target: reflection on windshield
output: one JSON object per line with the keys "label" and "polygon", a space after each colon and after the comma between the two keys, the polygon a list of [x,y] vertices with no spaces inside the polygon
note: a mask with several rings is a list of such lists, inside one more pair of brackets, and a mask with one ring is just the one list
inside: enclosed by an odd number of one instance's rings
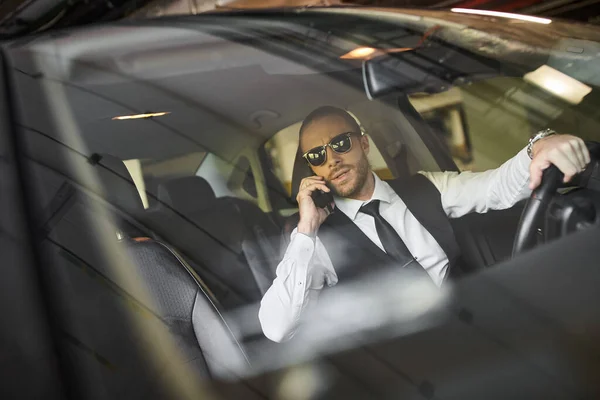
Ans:
{"label": "reflection on windshield", "polygon": [[[326,290],[320,295],[318,307],[313,308],[303,317],[298,331],[292,340],[276,347],[266,339],[249,344],[249,352],[254,355],[252,373],[279,368],[288,365],[307,362],[329,354],[370,344],[381,340],[415,334],[442,323],[448,318],[448,314],[451,289],[447,287],[439,288],[432,284],[430,279],[395,268],[391,268],[380,272],[366,274],[359,281],[345,283]],[[253,330],[260,327],[250,321],[256,319],[256,307],[249,307],[228,315],[238,327],[246,327],[247,331],[240,332],[242,336],[251,337],[261,332]]]}
{"label": "reflection on windshield", "polygon": [[[595,64],[595,42],[556,41],[540,46],[551,30],[522,43],[518,34],[494,35],[485,30],[427,18],[381,19],[334,13],[314,19],[294,16],[280,28],[250,20],[229,26],[200,17],[184,26],[131,28],[102,28],[90,39],[97,49],[73,34],[14,47],[15,96],[19,99],[21,136],[34,172],[35,203],[51,217],[42,221],[41,241],[55,256],[51,262],[57,276],[56,291],[64,301],[64,334],[82,377],[89,375],[109,395],[145,389],[147,374],[153,377],[168,369],[164,379],[190,397],[203,391],[198,382],[216,378],[231,382],[284,370],[274,391],[282,397],[324,397],[340,380],[362,386],[366,397],[409,393],[428,398],[453,398],[462,382],[489,382],[471,378],[483,370],[500,381],[536,382],[534,386],[570,397],[580,394],[572,376],[563,377],[563,364],[544,358],[554,345],[583,359],[594,336],[568,330],[579,323],[586,328],[595,315],[577,315],[574,299],[594,305],[595,275],[584,269],[585,260],[571,268],[589,281],[576,284],[553,263],[570,264],[563,248],[554,251],[551,259],[520,260],[519,269],[495,265],[508,260],[521,209],[522,187],[509,184],[510,202],[493,202],[499,210],[487,214],[453,215],[448,230],[455,237],[474,277],[450,286],[439,273],[440,288],[395,266],[336,283],[324,278],[322,294],[302,315],[292,339],[279,345],[265,338],[257,316],[261,300],[278,275],[277,268],[298,221],[296,196],[304,177],[297,157],[301,122],[314,108],[329,104],[349,112],[357,125],[354,146],[334,154],[327,148],[329,159],[371,144],[367,165],[385,179],[415,175],[419,171],[448,171],[446,177],[474,176],[457,170],[481,171],[496,168],[521,151],[521,165],[529,162],[523,151],[532,132],[550,125],[560,131],[599,140],[598,88],[589,67]],[[555,302],[569,305],[567,312],[543,296],[547,276],[572,288],[589,289]],[[355,59],[367,56],[344,57],[354,49],[401,49],[406,51],[375,52],[382,68],[369,69]],[[471,200],[476,190],[459,185],[455,195]],[[367,382],[372,375],[375,381],[394,382],[394,390]],[[592,244],[581,239],[568,245],[585,249]],[[134,178],[124,165],[124,160],[136,165]],[[532,264],[551,265],[543,272],[531,270]],[[329,254],[338,259],[353,257],[334,250]],[[485,192],[503,195],[501,184]],[[315,236],[305,235],[309,252]],[[140,192],[149,199],[142,208]],[[128,41],[135,30],[136,46]],[[493,208],[487,202],[476,211]],[[557,283],[555,293],[566,294]],[[260,388],[260,398],[270,393]]]}

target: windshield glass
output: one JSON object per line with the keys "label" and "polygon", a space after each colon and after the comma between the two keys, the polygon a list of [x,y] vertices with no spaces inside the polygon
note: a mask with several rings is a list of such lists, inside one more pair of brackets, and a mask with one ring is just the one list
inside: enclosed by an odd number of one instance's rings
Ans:
{"label": "windshield glass", "polygon": [[[529,322],[527,338],[540,334],[544,321],[530,305],[540,288],[519,287],[518,296],[504,287],[508,275],[497,274],[496,264],[511,263],[512,246],[529,189],[528,139],[543,129],[600,142],[599,28],[556,22],[539,24],[436,12],[333,9],[285,13],[211,14],[154,21],[107,25],[19,40],[6,46],[19,136],[25,153],[35,219],[42,232],[38,244],[57,274],[50,282],[62,328],[68,335],[66,350],[90,393],[142,395],[156,389],[191,399],[206,389],[199,383],[216,378],[230,383],[280,369],[287,371],[276,385],[288,398],[298,382],[306,384],[306,398],[317,398],[358,370],[374,367],[374,375],[384,379],[383,364],[406,378],[383,391],[394,395],[415,390],[431,394],[433,375],[448,394],[455,373],[468,381],[483,361],[472,358],[480,352],[493,366],[501,360],[498,342],[520,345],[506,326],[514,314]],[[460,357],[453,363],[440,363],[437,373],[422,364],[404,365],[403,360],[443,356],[435,341],[455,340]],[[319,210],[305,190],[318,175],[336,197]],[[302,199],[323,219],[319,228],[305,235],[302,228]],[[538,366],[529,368],[511,356],[506,365],[525,376],[540,374]],[[557,384],[553,369],[537,385],[551,391]],[[351,183],[373,182],[366,198]],[[482,280],[474,286],[461,287],[463,275]],[[345,351],[359,351],[360,369]],[[522,267],[524,282],[532,282],[535,274]],[[378,210],[363,208],[370,199],[378,202]],[[478,312],[485,314],[483,326],[475,327]],[[501,373],[486,370],[497,384]],[[574,233],[573,223],[559,232]],[[389,246],[407,251],[397,256]],[[393,340],[402,347],[384,347]]]}

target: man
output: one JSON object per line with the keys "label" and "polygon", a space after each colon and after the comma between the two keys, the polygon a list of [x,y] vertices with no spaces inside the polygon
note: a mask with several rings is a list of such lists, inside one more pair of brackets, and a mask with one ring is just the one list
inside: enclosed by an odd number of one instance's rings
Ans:
{"label": "man", "polygon": [[[270,339],[277,342],[288,340],[294,335],[302,315],[308,308],[316,306],[319,293],[325,286],[334,286],[338,281],[355,277],[362,271],[381,265],[390,265],[419,273],[440,286],[450,272],[459,252],[447,219],[459,217],[471,212],[483,213],[491,209],[506,209],[525,198],[540,184],[543,170],[553,164],[563,172],[567,181],[583,170],[590,160],[588,151],[581,139],[570,135],[559,135],[549,130],[543,131],[532,139],[529,146],[497,169],[480,173],[462,172],[423,172],[403,182],[383,182],[372,172],[367,159],[370,145],[354,118],[342,109],[326,106],[313,111],[303,122],[299,136],[300,149],[315,175],[302,180],[297,197],[299,208],[299,221],[283,258],[278,266],[275,279],[261,301],[259,317],[264,334]],[[334,212],[316,207],[311,195],[316,190],[334,193]]]}

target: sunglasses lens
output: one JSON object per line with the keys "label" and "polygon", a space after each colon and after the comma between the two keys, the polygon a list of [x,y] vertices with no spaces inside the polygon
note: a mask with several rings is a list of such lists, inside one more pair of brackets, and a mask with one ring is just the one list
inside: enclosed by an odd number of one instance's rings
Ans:
{"label": "sunglasses lens", "polygon": [[[352,145],[350,135],[350,133],[344,133],[335,137],[330,141],[329,146],[335,152],[339,154],[346,153],[351,149]],[[305,157],[310,164],[314,166],[319,166],[324,164],[326,160],[326,150],[322,147],[318,147],[308,151],[305,155]]]}
{"label": "sunglasses lens", "polygon": [[331,141],[331,147],[335,152],[340,153],[344,153],[349,151],[351,147],[351,140],[349,136],[350,135],[344,134],[338,136]]}
{"label": "sunglasses lens", "polygon": [[325,160],[326,151],[321,148],[317,148],[319,149],[310,150],[310,151],[306,153],[306,158],[311,165],[315,166],[319,166],[323,164]]}

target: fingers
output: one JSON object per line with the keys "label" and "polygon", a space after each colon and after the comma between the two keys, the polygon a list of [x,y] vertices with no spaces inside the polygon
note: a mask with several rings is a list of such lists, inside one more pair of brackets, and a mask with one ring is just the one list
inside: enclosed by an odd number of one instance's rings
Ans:
{"label": "fingers", "polygon": [[331,192],[330,188],[326,186],[324,178],[316,176],[303,179],[300,185],[298,194],[296,199],[299,205],[300,219],[298,226],[298,232],[309,234],[314,234],[318,228],[330,214],[329,209],[316,207],[312,198],[311,195],[315,190],[321,190],[325,192]]}
{"label": "fingers", "polygon": [[586,166],[590,164],[591,160],[591,158],[589,150],[586,145],[585,142],[581,141],[580,144],[583,148],[584,153],[585,157]]}
{"label": "fingers", "polygon": [[563,182],[568,182],[573,176],[579,172],[578,162],[575,155],[571,152],[560,149],[554,149],[548,153],[549,161],[557,167],[564,175]]}
{"label": "fingers", "polygon": [[589,153],[585,144],[581,139],[577,137],[571,136],[566,143],[569,145],[567,148],[566,144],[563,150],[564,152],[574,164],[577,170],[577,174],[584,170],[588,162]]}
{"label": "fingers", "polygon": [[585,156],[582,150],[582,145],[581,147],[580,142],[583,142],[578,138],[574,138],[568,142],[571,148],[570,153],[574,155],[579,172],[581,172],[587,163],[585,161]]}
{"label": "fingers", "polygon": [[317,183],[324,183],[324,181],[323,177],[317,176],[312,176],[310,177],[304,178],[301,182],[299,186],[299,190],[302,190],[308,187],[309,185]]}
{"label": "fingers", "polygon": [[324,179],[321,177],[309,177],[302,180],[300,185],[300,189],[297,196],[297,200],[299,203],[302,198],[308,197],[316,190],[321,190],[325,192],[330,192],[330,188],[326,186]]}
{"label": "fingers", "polygon": [[323,181],[324,181],[324,178],[321,176],[310,176],[303,179],[302,180],[300,184],[300,186],[306,182]]}
{"label": "fingers", "polygon": [[561,154],[568,164],[570,168],[571,176],[574,175],[582,170],[585,164],[583,162],[583,157],[579,155],[579,151],[575,149],[578,147],[575,141],[568,140],[558,150],[559,158]]}
{"label": "fingers", "polygon": [[590,154],[588,149],[584,141],[580,138],[576,138],[576,151],[582,156],[584,168],[591,162]]}
{"label": "fingers", "polygon": [[299,189],[300,191],[308,189],[312,189],[311,192],[315,190],[318,188],[324,191],[328,192],[331,190],[326,186],[324,178],[319,176],[315,176],[313,177],[309,177],[302,180]]}
{"label": "fingers", "polygon": [[[571,136],[567,139],[568,148],[566,145],[558,149],[566,156],[571,163],[567,171],[563,171],[565,174],[565,182],[568,182],[574,175],[582,172],[586,167],[590,161],[590,154],[583,140],[577,137]],[[574,168],[576,172],[572,172]]]}
{"label": "fingers", "polygon": [[310,195],[310,194],[316,190],[321,190],[325,192],[330,192],[330,188],[324,183],[316,182],[315,183],[311,183],[307,185],[301,190],[300,189],[299,194],[302,193]]}
{"label": "fingers", "polygon": [[544,144],[544,148],[539,152],[531,163],[530,168],[530,188],[534,189],[541,183],[543,171],[552,163],[564,174],[564,182],[568,182],[577,174],[584,170],[586,166],[590,161],[589,151],[581,139],[570,135],[561,135],[550,138]]}

